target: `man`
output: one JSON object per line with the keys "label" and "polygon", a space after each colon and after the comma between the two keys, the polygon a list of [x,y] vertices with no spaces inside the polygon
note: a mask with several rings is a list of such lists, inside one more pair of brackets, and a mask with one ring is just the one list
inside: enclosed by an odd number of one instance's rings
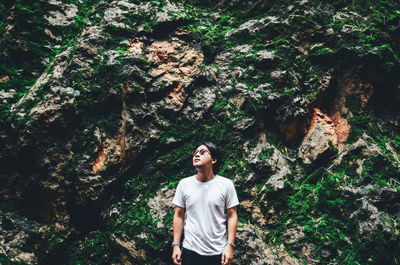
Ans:
{"label": "man", "polygon": [[[233,259],[233,250],[237,227],[237,206],[239,203],[234,186],[232,181],[216,174],[221,163],[221,159],[219,149],[212,143],[207,141],[201,143],[193,153],[193,166],[197,169],[197,174],[183,179],[179,182],[173,201],[175,208],[175,212],[173,220],[173,251],[172,258],[174,263],[178,265],[208,265],[231,264]],[[183,250],[180,249],[180,241],[183,229],[184,231]]]}

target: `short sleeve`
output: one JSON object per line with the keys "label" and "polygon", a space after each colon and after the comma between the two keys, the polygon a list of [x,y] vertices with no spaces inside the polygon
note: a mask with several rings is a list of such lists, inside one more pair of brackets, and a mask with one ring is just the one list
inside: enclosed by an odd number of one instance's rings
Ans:
{"label": "short sleeve", "polygon": [[182,185],[182,181],[180,181],[177,187],[172,203],[177,206],[184,208],[186,208],[185,205],[183,198],[184,198],[183,190]]}
{"label": "short sleeve", "polygon": [[239,201],[235,190],[234,185],[232,181],[229,181],[229,183],[227,191],[226,208],[227,209],[231,208],[235,206],[239,205]]}

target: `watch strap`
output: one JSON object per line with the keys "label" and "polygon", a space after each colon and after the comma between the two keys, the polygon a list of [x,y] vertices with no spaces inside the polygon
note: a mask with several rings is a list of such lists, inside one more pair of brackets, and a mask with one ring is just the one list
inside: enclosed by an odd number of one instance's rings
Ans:
{"label": "watch strap", "polygon": [[172,244],[172,247],[176,246],[180,246],[180,242],[172,242],[171,246]]}

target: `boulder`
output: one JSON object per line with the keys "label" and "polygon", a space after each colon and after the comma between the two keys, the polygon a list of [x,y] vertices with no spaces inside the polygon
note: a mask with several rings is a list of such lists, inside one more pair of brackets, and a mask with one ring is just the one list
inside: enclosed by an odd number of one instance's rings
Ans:
{"label": "boulder", "polygon": [[314,109],[313,117],[310,122],[310,126],[307,133],[304,138],[299,148],[298,157],[302,159],[304,164],[310,164],[314,161],[320,156],[330,149],[330,145],[334,146],[336,147],[338,142],[336,133],[335,132],[332,121],[327,115],[323,113],[318,109]]}

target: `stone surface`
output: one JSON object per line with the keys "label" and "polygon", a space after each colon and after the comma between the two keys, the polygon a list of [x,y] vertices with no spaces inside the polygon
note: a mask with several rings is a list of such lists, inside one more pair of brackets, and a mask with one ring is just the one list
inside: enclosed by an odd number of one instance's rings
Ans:
{"label": "stone surface", "polygon": [[[125,23],[125,17],[132,13],[134,14],[138,13],[140,9],[137,5],[130,3],[126,1],[112,1],[109,6],[108,5],[106,9],[104,12],[103,18],[101,23],[105,25],[110,25],[116,28],[128,29],[132,27],[133,26]],[[147,9],[149,5],[147,4],[141,7],[142,11]]]}
{"label": "stone surface", "polygon": [[[170,1],[166,1],[166,5],[161,9],[163,10],[156,13],[156,18],[157,22],[163,22],[182,19],[184,16],[185,9],[183,7],[182,3],[175,3]],[[174,18],[171,17],[173,16]]]}
{"label": "stone surface", "polygon": [[178,82],[184,87],[190,83],[195,75],[199,74],[200,69],[199,67],[203,60],[203,56],[201,52],[193,48],[176,38],[173,38],[169,41],[157,41],[152,43],[148,49],[149,52],[147,56],[148,60],[155,63],[156,67],[151,70],[151,76],[159,78],[169,84],[173,82]]}
{"label": "stone surface", "polygon": [[348,137],[351,129],[351,127],[347,120],[343,117],[341,115],[338,109],[338,105],[333,105],[333,106],[329,114],[329,118],[330,118],[333,124],[336,135],[337,135],[338,146],[339,150],[347,140]]}
{"label": "stone surface", "polygon": [[232,79],[235,75],[239,75],[242,70],[238,67],[233,70],[229,69],[232,62],[232,59],[236,54],[241,55],[246,54],[250,52],[252,47],[249,45],[241,45],[233,48],[229,50],[224,51],[216,56],[215,60],[215,64],[219,70],[217,76],[219,85],[223,91],[228,90]]}
{"label": "stone surface", "polygon": [[247,212],[251,214],[252,218],[262,226],[266,224],[267,222],[259,206],[253,203],[253,202],[249,200],[245,200],[240,202],[240,208],[242,208]]}
{"label": "stone surface", "polygon": [[382,231],[387,237],[393,237],[396,232],[393,228],[395,227],[394,220],[390,217],[391,214],[398,215],[400,205],[398,202],[398,198],[400,198],[400,194],[396,189],[387,187],[381,188],[369,185],[355,189],[354,193],[360,195],[360,199],[357,200],[360,205],[359,211],[352,213],[351,217],[357,220],[360,237],[366,237],[371,238],[377,235]]}
{"label": "stone surface", "polygon": [[7,257],[12,261],[21,263],[26,264],[37,264],[38,260],[34,253],[26,251],[21,247],[26,244],[29,237],[29,233],[32,233],[34,230],[39,228],[39,225],[30,221],[29,222],[25,219],[22,219],[12,213],[5,213],[0,210],[0,255]]}
{"label": "stone surface", "polygon": [[189,97],[187,102],[188,102],[187,106],[181,111],[189,118],[196,121],[202,119],[204,115],[208,112],[215,102],[216,98],[215,91],[213,88],[209,87],[204,87],[206,88],[199,88],[195,90],[195,94],[193,97]]}
{"label": "stone surface", "polygon": [[344,157],[352,151],[357,150],[361,150],[362,155],[365,156],[381,156],[383,155],[380,148],[375,144],[370,142],[371,138],[371,137],[366,134],[366,133],[362,133],[364,134],[354,143],[345,145],[334,161],[334,164],[338,165],[342,163]]}
{"label": "stone surface", "polygon": [[[358,4],[334,3],[318,4],[314,1],[287,2],[259,1],[187,1],[180,3],[172,1],[99,1],[90,7],[86,1],[39,0],[0,4],[4,17],[1,42],[3,66],[0,75],[0,181],[1,211],[16,203],[15,209],[1,213],[0,258],[26,264],[51,263],[60,256],[72,264],[89,260],[94,263],[133,264],[170,264],[170,255],[172,182],[194,170],[189,161],[192,142],[207,138],[216,141],[223,149],[223,173],[235,182],[241,202],[235,264],[313,264],[335,262],[340,263],[365,261],[386,264],[394,263],[394,259],[375,262],[376,252],[357,249],[359,242],[375,244],[375,238],[383,238],[398,251],[399,185],[396,171],[399,167],[398,114],[399,89],[397,51],[399,46],[394,28],[399,17],[387,1],[378,7],[372,4],[361,13]],[[334,219],[338,228],[349,215],[358,228],[343,236],[348,245],[345,253],[331,243],[335,238],[323,238],[318,242],[311,242],[303,225],[288,222],[299,213],[288,207],[290,200],[298,195],[299,187],[319,188],[332,173],[340,177],[340,187],[323,187],[325,193],[342,194],[346,204],[335,209],[307,209],[307,218],[314,221],[316,215],[328,222]],[[366,172],[387,170],[392,176],[365,176]],[[369,168],[371,160],[384,163],[385,167]],[[140,202],[140,215],[128,211]],[[320,24],[327,17],[332,18],[329,27]],[[136,227],[142,220],[146,227]]]}
{"label": "stone surface", "polygon": [[127,50],[134,53],[135,54],[140,55],[142,54],[144,45],[139,38],[132,38],[129,40],[129,44],[127,44]]}
{"label": "stone surface", "polygon": [[78,8],[76,5],[72,4],[62,3],[61,1],[53,0],[49,0],[49,4],[56,6],[61,9],[61,12],[59,11],[52,10],[48,11],[48,15],[46,16],[45,17],[49,23],[50,25],[63,26],[68,26],[72,24],[78,12]]}
{"label": "stone surface", "polygon": [[266,50],[261,50],[257,52],[257,58],[261,61],[270,61],[274,60],[275,57],[274,52],[273,52]]}
{"label": "stone surface", "polygon": [[258,20],[250,20],[244,23],[237,28],[227,32],[225,35],[225,38],[230,38],[234,37],[239,34],[244,34],[253,35],[259,31],[260,31],[265,28],[270,24],[282,23],[279,19],[278,17],[268,16]]}
{"label": "stone surface", "polygon": [[117,236],[113,234],[111,236],[111,240],[119,247],[123,249],[130,257],[132,259],[136,262],[143,262],[146,260],[147,256],[146,252],[142,249],[138,248],[133,240],[129,240],[127,236],[128,235],[122,234],[121,236]]}
{"label": "stone surface", "polygon": [[[172,212],[174,208],[173,207],[172,201],[173,197],[175,194],[175,189],[168,189],[168,187],[163,187],[165,188],[160,189],[154,197],[149,199],[148,203],[147,203],[150,208],[150,212],[154,221],[158,221],[157,226],[157,228],[165,228],[165,224],[163,223],[163,219],[166,215],[168,213]],[[169,227],[170,231],[173,227]]]}
{"label": "stone surface", "polygon": [[255,147],[249,147],[248,143],[244,145],[244,149],[247,154],[247,158],[246,159],[250,164],[254,166],[264,180],[266,180],[266,184],[270,185],[276,189],[282,189],[286,180],[286,176],[290,175],[291,173],[290,169],[287,163],[285,158],[280,151],[276,149],[266,141],[259,141]]}
{"label": "stone surface", "polygon": [[290,256],[289,254],[282,245],[274,247],[271,247],[266,244],[264,239],[265,235],[263,231],[256,226],[249,224],[239,224],[237,232],[237,236],[236,245],[240,246],[239,250],[235,252],[235,263],[239,264],[243,264],[245,263],[254,265],[259,264],[278,265],[276,264],[294,265],[301,264],[301,262],[295,258]]}

